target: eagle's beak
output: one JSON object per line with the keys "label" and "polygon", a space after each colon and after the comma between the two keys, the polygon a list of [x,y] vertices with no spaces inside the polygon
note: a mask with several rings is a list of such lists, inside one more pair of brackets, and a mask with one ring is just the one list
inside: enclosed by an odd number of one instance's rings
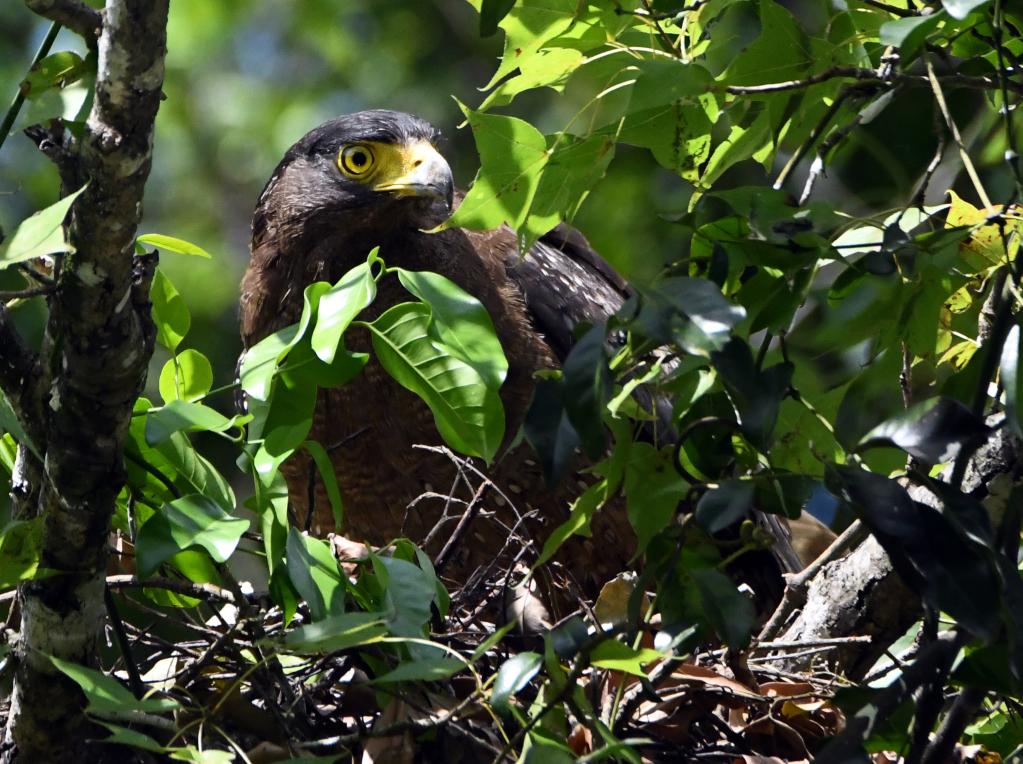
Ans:
{"label": "eagle's beak", "polygon": [[400,197],[419,197],[444,200],[450,210],[453,198],[453,179],[451,169],[447,162],[429,142],[423,141],[399,148],[401,160],[395,174],[388,177],[380,177],[373,187],[375,191],[392,193]]}

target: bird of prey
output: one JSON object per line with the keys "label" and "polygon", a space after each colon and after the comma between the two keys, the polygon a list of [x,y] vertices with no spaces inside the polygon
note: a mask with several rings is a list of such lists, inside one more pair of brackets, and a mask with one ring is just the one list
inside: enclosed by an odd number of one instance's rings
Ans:
{"label": "bird of prey", "polygon": [[[377,246],[387,265],[440,273],[477,298],[489,312],[510,367],[500,393],[506,414],[506,447],[486,472],[495,489],[482,493],[482,508],[455,549],[455,562],[446,569],[455,579],[515,548],[508,539],[524,537],[538,543],[567,517],[570,501],[580,493],[577,476],[556,490],[548,487],[529,445],[512,443],[531,403],[538,371],[559,367],[572,345],[574,328],[582,322],[603,322],[621,306],[628,292],[626,284],[574,229],[561,225],[520,256],[515,233],[506,227],[486,232],[453,229],[425,232],[447,218],[457,198],[449,166],[436,147],[438,132],[427,122],[405,113],[374,109],[336,118],[311,131],[288,150],[261,194],[253,218],[250,262],[241,289],[241,334],[246,348],[300,318],[304,286],[315,281],[335,282]],[[378,545],[406,535],[435,553],[451,533],[461,511],[472,501],[474,479],[460,480],[456,464],[446,455],[413,446],[443,444],[428,407],[371,360],[359,376],[338,388],[319,390],[311,436],[329,450],[345,507],[345,536]],[[623,570],[636,545],[624,511],[620,506],[596,514],[590,539],[572,538],[558,556],[569,572],[588,591]],[[284,465],[294,522],[320,536],[334,530],[334,517],[310,458],[297,453]],[[393,279],[383,279],[369,313],[370,319],[411,296]],[[370,350],[369,338],[353,327],[344,338],[350,350]],[[436,528],[445,512],[455,517]]]}

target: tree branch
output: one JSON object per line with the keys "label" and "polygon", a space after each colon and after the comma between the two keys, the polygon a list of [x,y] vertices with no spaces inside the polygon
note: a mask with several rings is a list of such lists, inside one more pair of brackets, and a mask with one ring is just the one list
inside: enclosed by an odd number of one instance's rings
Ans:
{"label": "tree branch", "polygon": [[[814,85],[835,79],[854,79],[866,85],[873,85],[885,89],[891,89],[899,85],[922,87],[931,87],[931,81],[927,76],[898,73],[882,78],[875,69],[837,66],[805,79],[745,86],[730,85],[723,88],[725,92],[736,95],[782,92],[792,90],[806,89]],[[955,74],[944,74],[936,77],[944,87],[963,88],[978,90],[1001,90],[1003,84],[996,78]],[[1005,81],[1005,87],[1015,93],[1023,94],[1023,83]]]}
{"label": "tree branch", "polygon": [[25,0],[26,6],[35,13],[51,20],[73,31],[83,37],[90,47],[94,47],[102,29],[103,20],[100,13],[79,0]]}

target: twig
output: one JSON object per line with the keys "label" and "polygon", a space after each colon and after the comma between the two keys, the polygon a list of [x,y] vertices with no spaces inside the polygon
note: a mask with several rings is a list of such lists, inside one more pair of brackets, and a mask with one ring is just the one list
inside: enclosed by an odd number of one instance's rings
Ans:
{"label": "twig", "polygon": [[[25,94],[20,87],[0,124],[0,148],[2,148],[11,130],[24,103]],[[36,53],[30,66],[30,70],[48,54],[55,40],[60,29],[60,24],[55,22],[51,26]]]}
{"label": "twig", "polygon": [[[930,56],[926,56],[925,61],[928,77],[931,87],[946,124],[952,135],[958,148],[964,167],[972,182],[984,209],[990,209],[993,205],[984,188],[966,148],[958,128],[949,111],[939,80],[935,74],[932,61]],[[996,87],[1000,88],[1003,83],[996,82]]]}
{"label": "twig", "polygon": [[[814,85],[836,79],[853,79],[885,89],[891,89],[900,85],[920,87],[930,85],[930,80],[927,76],[906,74],[901,72],[892,73],[889,78],[882,78],[875,69],[841,66],[836,66],[804,79],[745,86],[732,85],[722,88],[725,92],[735,95],[742,95],[780,92],[806,89]],[[938,80],[947,87],[964,88],[979,90],[1001,90],[1002,83],[989,77],[954,74],[936,76]],[[1023,83],[1007,81],[1005,87],[1015,93],[1023,93]]]}
{"label": "twig", "polygon": [[104,600],[110,622],[121,651],[131,690],[137,699],[144,697],[145,689],[140,676],[137,665],[131,652],[131,647],[126,634],[123,622],[110,592],[109,585],[104,590]]}
{"label": "twig", "polygon": [[64,26],[83,37],[90,48],[94,48],[103,24],[103,17],[100,13],[79,0],[25,0],[26,6],[35,13],[51,20],[57,24]]}
{"label": "twig", "polygon": [[37,296],[46,295],[56,292],[56,285],[43,285],[22,290],[6,291],[0,291],[0,301],[5,303],[17,300],[25,299]]}
{"label": "twig", "polygon": [[237,599],[232,592],[211,583],[197,583],[182,581],[160,577],[141,580],[132,575],[115,575],[106,577],[107,586],[112,589],[133,588],[157,588],[203,600],[213,599],[237,605]]}
{"label": "twig", "polygon": [[772,187],[777,190],[783,187],[790,174],[817,140],[837,114],[851,93],[851,89],[847,88],[837,97],[819,121],[812,129],[806,139],[801,143],[780,172]]}
{"label": "twig", "polygon": [[901,18],[907,18],[921,15],[911,10],[901,8],[884,3],[879,0],[859,0],[866,5],[892,14]]}
{"label": "twig", "polygon": [[482,498],[488,486],[488,482],[481,482],[472,499],[461,516],[454,530],[438,554],[434,562],[434,567],[438,575],[442,572],[456,546],[471,522],[479,512],[482,506]]}
{"label": "twig", "polygon": [[976,716],[985,696],[985,691],[974,687],[966,687],[958,696],[927,747],[922,758],[922,764],[936,764],[950,760],[955,745],[967,727]]}

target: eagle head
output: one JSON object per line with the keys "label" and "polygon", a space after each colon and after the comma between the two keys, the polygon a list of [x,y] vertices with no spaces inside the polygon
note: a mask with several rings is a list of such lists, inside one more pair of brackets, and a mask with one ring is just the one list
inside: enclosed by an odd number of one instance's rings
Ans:
{"label": "eagle head", "polygon": [[453,192],[452,170],[436,148],[439,132],[427,122],[410,114],[387,110],[369,110],[334,118],[309,132],[289,149],[264,188],[256,209],[253,224],[255,238],[265,228],[275,229],[277,237],[301,245],[339,237],[365,241],[371,245],[385,244],[382,239],[397,232],[433,228],[450,214]]}

